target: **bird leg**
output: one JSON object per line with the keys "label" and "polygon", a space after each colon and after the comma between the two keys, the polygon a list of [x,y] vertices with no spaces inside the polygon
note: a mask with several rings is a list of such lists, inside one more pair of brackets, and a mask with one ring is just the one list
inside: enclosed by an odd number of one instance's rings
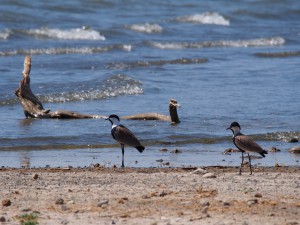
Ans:
{"label": "bird leg", "polygon": [[251,160],[249,152],[248,154],[249,161],[250,171],[250,175],[252,175],[252,171]]}
{"label": "bird leg", "polygon": [[243,153],[245,152],[242,152],[242,160],[240,169],[239,174],[240,176],[242,173],[242,169],[244,161],[244,157]]}
{"label": "bird leg", "polygon": [[122,154],[122,163],[121,167],[124,168],[124,146],[125,145],[121,144]]}

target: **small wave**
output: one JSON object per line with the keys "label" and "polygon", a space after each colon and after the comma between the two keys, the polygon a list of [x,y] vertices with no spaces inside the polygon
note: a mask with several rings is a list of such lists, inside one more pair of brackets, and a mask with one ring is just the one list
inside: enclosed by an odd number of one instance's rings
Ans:
{"label": "small wave", "polygon": [[213,12],[204,12],[206,13],[190,15],[186,16],[180,17],[175,18],[174,21],[181,22],[187,22],[205,24],[211,24],[218,25],[229,26],[230,25],[230,21],[226,19],[221,15],[219,13]]}
{"label": "small wave", "polygon": [[263,139],[270,140],[281,141],[288,142],[292,139],[294,138],[299,139],[300,139],[300,132],[292,131],[290,132],[279,132],[269,133],[265,135]]}
{"label": "small wave", "polygon": [[5,40],[9,38],[9,37],[12,33],[12,31],[8,29],[3,29],[5,30],[0,31],[0,41],[1,39]]}
{"label": "small wave", "polygon": [[269,46],[275,46],[282,45],[285,43],[285,39],[281,37],[274,37],[270,38],[264,38],[245,40],[225,40],[215,41],[193,42],[169,42],[165,43],[157,42],[149,42],[150,45],[157,48],[162,49],[177,49],[196,48],[200,48],[221,47],[248,47]]}
{"label": "small wave", "polygon": [[[43,94],[36,93],[36,95],[42,103],[47,102],[55,103],[66,102],[80,101],[91,100],[97,100],[124,95],[135,95],[143,93],[142,84],[138,81],[133,79],[126,75],[122,74],[117,74],[119,75],[114,75],[103,81],[90,81],[77,83],[73,83],[57,85],[54,87],[56,88],[55,93]],[[0,106],[11,105],[18,104],[17,98],[11,97],[0,99]],[[78,91],[78,87],[82,87],[82,89]]]}
{"label": "small wave", "polygon": [[94,30],[86,29],[79,28],[66,30],[58,29],[40,28],[42,29],[32,29],[23,31],[23,32],[36,37],[41,38],[50,38],[59,39],[78,40],[105,40],[105,37],[99,33],[100,32]]}
{"label": "small wave", "polygon": [[96,100],[123,95],[129,95],[142,94],[144,90],[140,87],[143,85],[139,82],[127,76],[122,74],[117,74],[119,75],[115,75],[100,83],[94,82],[89,82],[92,84],[87,84],[83,86],[89,88],[85,90],[64,92],[59,93],[55,93],[47,95],[37,95],[39,99],[43,102],[52,102],[56,103],[61,102],[82,101],[87,100]]}
{"label": "small wave", "polygon": [[12,31],[8,29],[3,29],[5,30],[0,31],[0,41],[1,39],[5,40],[9,38],[9,37],[12,33]]}
{"label": "small wave", "polygon": [[256,56],[263,57],[271,58],[274,57],[274,58],[277,57],[282,58],[287,57],[300,56],[300,51],[293,51],[289,52],[277,52],[261,53],[255,53]]}
{"label": "small wave", "polygon": [[163,29],[159,24],[152,24],[147,23],[143,24],[139,24],[127,25],[126,28],[127,28],[134,31],[145,33],[160,33],[164,30]]}
{"label": "small wave", "polygon": [[75,48],[77,47],[71,48],[73,47],[57,48],[47,48],[27,49],[19,49],[7,51],[0,51],[0,56],[4,56],[23,55],[28,55],[26,54],[33,55],[48,55],[69,54],[91,54],[95,53],[106,52],[114,50],[121,50],[130,52],[132,50],[132,46],[130,45],[116,44],[115,45],[111,45],[99,47],[81,47]]}
{"label": "small wave", "polygon": [[139,61],[124,63],[125,62],[119,63],[111,63],[107,65],[107,68],[112,69],[127,69],[139,67],[159,66],[162,66],[166,64],[196,64],[203,63],[208,61],[208,59],[204,58],[179,58],[181,59],[170,60],[166,60],[148,61]]}

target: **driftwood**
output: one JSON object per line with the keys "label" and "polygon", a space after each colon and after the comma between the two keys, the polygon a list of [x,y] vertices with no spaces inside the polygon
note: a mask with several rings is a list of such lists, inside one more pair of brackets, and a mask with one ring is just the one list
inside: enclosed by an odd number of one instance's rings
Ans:
{"label": "driftwood", "polygon": [[[83,114],[71,111],[63,110],[52,111],[49,109],[44,109],[43,105],[39,100],[33,93],[30,87],[31,56],[26,56],[24,62],[24,69],[22,73],[23,78],[20,82],[19,88],[15,91],[15,95],[17,96],[19,101],[22,106],[26,118],[41,118],[64,119],[77,119],[100,118],[107,118],[106,116],[96,115]],[[157,120],[166,121],[174,123],[178,123],[180,122],[176,108],[180,106],[175,99],[171,99],[169,105],[169,110],[170,116],[160,114],[156,113],[144,113],[126,116],[121,117],[122,119],[139,120]]]}
{"label": "driftwood", "polygon": [[19,88],[15,91],[15,95],[17,96],[19,101],[22,106],[26,118],[42,118],[65,119],[76,119],[97,118],[103,118],[104,116],[93,115],[83,114],[71,111],[64,110],[60,110],[52,112],[50,109],[45,109],[39,99],[35,96],[31,90],[30,85],[31,58],[30,56],[26,56],[24,62],[24,69],[22,73],[23,78],[20,82]]}
{"label": "driftwood", "polygon": [[126,116],[122,117],[123,119],[140,120],[155,120],[168,121],[174,123],[180,123],[179,117],[177,112],[177,108],[180,107],[180,106],[177,101],[173,98],[172,98],[169,103],[169,110],[170,116],[165,115],[156,113],[144,113]]}

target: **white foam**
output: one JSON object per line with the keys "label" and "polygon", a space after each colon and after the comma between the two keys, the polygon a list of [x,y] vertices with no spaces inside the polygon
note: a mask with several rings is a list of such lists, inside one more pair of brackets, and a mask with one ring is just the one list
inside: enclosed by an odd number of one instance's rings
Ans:
{"label": "white foam", "polygon": [[3,29],[5,30],[0,31],[0,39],[4,39],[5,40],[9,38],[9,37],[12,33],[12,31],[8,29]]}
{"label": "white foam", "polygon": [[165,43],[155,42],[150,42],[150,45],[160,49],[176,49],[195,48],[199,48],[220,47],[248,47],[269,46],[275,46],[282,45],[285,43],[285,39],[281,37],[273,37],[271,38],[262,38],[246,40],[225,40],[215,41],[193,42],[169,42]]}
{"label": "white foam", "polygon": [[86,29],[78,28],[66,30],[59,29],[53,28],[55,29],[44,28],[40,28],[42,29],[31,29],[26,32],[30,34],[30,35],[34,35],[40,37],[52,38],[59,39],[79,40],[105,40],[105,37],[98,32],[98,31]]}
{"label": "white foam", "polygon": [[0,56],[8,56],[21,54],[40,55],[46,55],[67,54],[91,54],[101,52],[106,52],[114,50],[120,50],[124,51],[129,52],[133,49],[132,45],[129,45],[118,44],[114,45],[111,45],[99,47],[79,47],[77,48],[73,47],[67,48],[47,48],[27,49],[21,49],[5,51],[0,51]]}
{"label": "white foam", "polygon": [[152,24],[147,23],[143,24],[136,24],[125,26],[128,28],[134,31],[146,33],[161,33],[163,29],[159,24]]}
{"label": "white foam", "polygon": [[219,25],[228,26],[230,25],[230,21],[229,20],[224,18],[223,16],[218,13],[214,12],[204,12],[206,13],[190,15],[176,18],[175,20],[181,22],[188,22],[206,24],[212,24]]}

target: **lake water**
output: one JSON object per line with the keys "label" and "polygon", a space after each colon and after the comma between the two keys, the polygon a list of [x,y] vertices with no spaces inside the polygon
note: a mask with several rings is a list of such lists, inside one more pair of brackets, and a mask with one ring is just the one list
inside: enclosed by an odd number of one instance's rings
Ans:
{"label": "lake water", "polygon": [[[72,110],[82,113],[104,115],[116,114],[122,116],[147,112],[155,112],[168,115],[168,101],[174,97],[182,106],[177,110],[182,123],[175,125],[161,121],[144,121],[122,120],[123,124],[132,130],[147,148],[142,154],[132,148],[125,148],[125,166],[136,167],[181,166],[205,166],[212,165],[239,166],[241,154],[222,155],[224,150],[233,147],[231,131],[225,130],[234,120],[241,124],[243,133],[251,135],[265,149],[276,146],[281,152],[268,154],[266,158],[253,160],[253,164],[271,166],[277,163],[281,165],[300,165],[300,156],[288,153],[288,149],[300,144],[287,142],[293,138],[300,138],[300,77],[299,73],[300,59],[300,0],[263,0],[202,1],[196,0],[179,1],[171,0],[166,1],[156,0],[149,1],[121,0],[106,1],[102,0],[30,1],[13,1],[3,0],[0,9],[0,70],[1,74],[0,97],[0,165],[5,167],[86,166],[97,163],[107,166],[121,165],[121,149],[112,138],[110,132],[111,126],[109,122],[102,119],[68,120],[26,119],[21,106],[14,94],[21,79],[24,58],[27,54],[32,56],[31,89],[43,103],[44,108],[54,111],[59,109]],[[183,152],[178,154],[169,153],[175,148]],[[165,147],[167,152],[159,151]]]}

